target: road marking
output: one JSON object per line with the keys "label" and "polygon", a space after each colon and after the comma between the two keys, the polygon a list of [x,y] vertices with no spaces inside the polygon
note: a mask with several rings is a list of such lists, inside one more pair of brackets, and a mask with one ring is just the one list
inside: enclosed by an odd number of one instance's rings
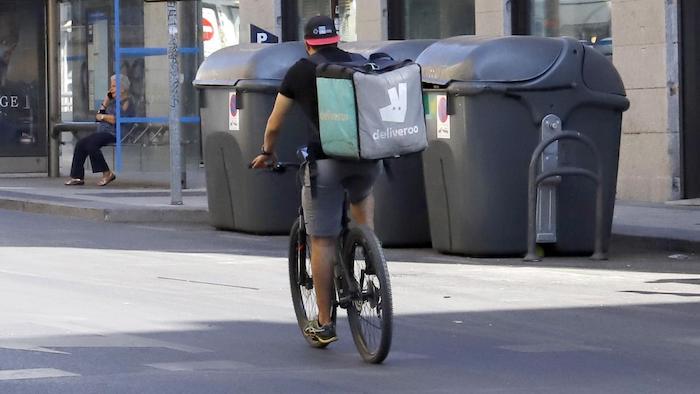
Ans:
{"label": "road marking", "polygon": [[234,285],[218,283],[201,281],[183,279],[166,277],[160,277],[159,275],[158,279],[166,280],[183,282],[197,284],[201,284],[217,286],[228,287],[241,289],[252,290],[256,291],[261,289],[253,287]]}
{"label": "road marking", "polygon": [[415,353],[396,351],[392,351],[394,352],[390,352],[388,358],[393,361],[402,360],[400,361],[415,360],[421,360],[430,359],[431,357],[427,355]]}
{"label": "road marking", "polygon": [[70,355],[70,353],[63,351],[61,351],[31,344],[21,343],[4,343],[0,342],[0,349],[4,349],[24,351],[38,352],[42,353],[57,354]]}
{"label": "road marking", "polygon": [[122,334],[116,334],[94,335],[82,335],[62,337],[54,337],[42,339],[38,339],[36,343],[31,343],[24,341],[20,342],[16,341],[0,339],[0,349],[4,348],[16,350],[38,351],[35,349],[68,348],[162,348],[193,354],[198,354],[212,352],[212,350],[171,342],[148,338],[136,335]]}
{"label": "road marking", "polygon": [[183,372],[206,371],[229,371],[247,368],[254,368],[252,364],[227,360],[213,360],[209,361],[180,362],[164,363],[144,364],[147,366],[158,369],[173,372]]}
{"label": "road marking", "polygon": [[545,343],[543,344],[511,345],[499,346],[498,348],[511,351],[523,353],[538,353],[561,352],[588,351],[593,352],[605,352],[612,351],[612,349],[608,348],[566,343]]}
{"label": "road marking", "polygon": [[18,380],[35,379],[51,378],[72,377],[76,377],[81,375],[57,369],[45,368],[39,368],[35,369],[4,370],[0,370],[0,381]]}
{"label": "road marking", "polygon": [[668,339],[667,341],[684,344],[696,346],[700,346],[700,337],[678,337],[680,338]]}

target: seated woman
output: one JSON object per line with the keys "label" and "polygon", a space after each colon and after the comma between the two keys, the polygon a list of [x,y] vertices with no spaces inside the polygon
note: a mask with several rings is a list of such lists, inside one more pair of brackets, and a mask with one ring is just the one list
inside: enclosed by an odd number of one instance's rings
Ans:
{"label": "seated woman", "polygon": [[[68,186],[84,185],[84,164],[88,155],[90,158],[92,173],[102,172],[102,176],[97,185],[104,186],[115,180],[116,176],[110,169],[100,149],[105,146],[116,142],[116,107],[115,103],[116,85],[116,74],[110,78],[110,88],[96,115],[96,119],[99,124],[96,132],[78,141],[75,147],[69,180],[64,183]],[[134,109],[127,93],[131,83],[126,76],[121,75],[121,117],[132,117]]]}

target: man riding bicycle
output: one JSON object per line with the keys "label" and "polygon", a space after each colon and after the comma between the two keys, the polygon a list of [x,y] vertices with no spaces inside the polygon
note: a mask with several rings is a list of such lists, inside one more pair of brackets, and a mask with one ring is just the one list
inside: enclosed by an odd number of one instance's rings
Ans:
{"label": "man riding bicycle", "polygon": [[310,19],[305,26],[305,47],[309,57],[300,60],[290,68],[284,78],[267,124],[260,154],[251,161],[251,168],[264,168],[270,166],[275,160],[274,150],[278,135],[285,117],[296,101],[313,124],[307,133],[307,164],[303,171],[302,204],[306,229],[311,241],[311,260],[313,281],[319,313],[317,320],[311,320],[303,332],[324,345],[337,340],[336,332],[331,315],[333,284],[333,263],[335,258],[336,240],[341,231],[341,222],[344,198],[346,191],[350,204],[350,211],[353,221],[373,227],[374,202],[372,195],[372,188],[380,169],[378,161],[343,161],[332,159],[325,155],[320,143],[318,104],[316,80],[316,65],[324,63],[339,63],[357,60],[359,55],[343,51],[337,47],[339,39],[333,20],[326,16],[317,16]]}

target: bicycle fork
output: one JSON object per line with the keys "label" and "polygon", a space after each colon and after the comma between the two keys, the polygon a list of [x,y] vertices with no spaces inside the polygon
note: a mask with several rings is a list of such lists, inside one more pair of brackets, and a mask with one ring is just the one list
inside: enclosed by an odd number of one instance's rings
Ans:
{"label": "bicycle fork", "polygon": [[349,308],[353,300],[357,299],[359,295],[359,290],[356,282],[353,280],[354,276],[349,267],[342,252],[345,246],[343,241],[345,238],[345,231],[339,238],[337,248],[336,261],[334,265],[334,278],[338,295],[338,300],[337,305],[345,309]]}
{"label": "bicycle fork", "polygon": [[299,223],[299,227],[296,246],[297,250],[296,256],[298,261],[297,265],[298,269],[296,281],[298,286],[302,286],[308,290],[313,290],[313,284],[309,280],[309,276],[306,270],[306,256],[308,252],[310,259],[310,254],[308,250],[306,250],[307,246],[307,235],[305,229],[305,224],[303,220],[303,215],[300,215]]}

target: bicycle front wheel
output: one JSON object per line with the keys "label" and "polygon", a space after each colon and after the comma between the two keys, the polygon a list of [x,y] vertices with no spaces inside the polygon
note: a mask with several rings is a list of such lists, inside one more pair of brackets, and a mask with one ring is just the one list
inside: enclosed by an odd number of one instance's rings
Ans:
{"label": "bicycle front wheel", "polygon": [[[310,257],[311,253],[310,242],[304,230],[299,228],[302,224],[299,217],[294,223],[290,232],[289,248],[288,259],[291,296],[298,324],[303,336],[311,346],[321,348],[327,346],[327,344],[323,344],[304,334],[304,329],[309,321],[318,319],[318,309],[313,282]],[[335,319],[335,305],[331,313],[332,318]]]}
{"label": "bicycle front wheel", "polygon": [[371,363],[381,363],[388,355],[392,339],[392,330],[393,308],[390,280],[384,255],[379,241],[373,231],[366,226],[360,226],[350,229],[346,238],[343,254],[344,263],[348,265],[349,270],[354,276],[348,279],[354,281],[358,290],[347,310],[349,322],[355,344],[360,354],[365,361]]}

